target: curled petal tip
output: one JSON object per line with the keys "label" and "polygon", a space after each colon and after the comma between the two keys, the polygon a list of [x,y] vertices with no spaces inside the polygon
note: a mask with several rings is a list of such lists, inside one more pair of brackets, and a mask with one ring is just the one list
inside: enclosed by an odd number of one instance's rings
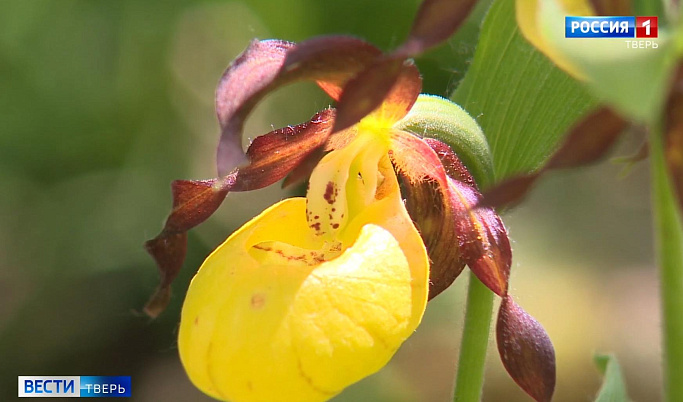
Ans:
{"label": "curled petal tip", "polygon": [[181,233],[174,233],[162,232],[159,236],[145,243],[145,249],[156,261],[160,276],[160,283],[152,296],[145,306],[143,311],[151,318],[156,318],[159,314],[165,310],[170,300],[172,282],[178,274],[185,258],[187,247],[187,236],[185,232]]}
{"label": "curled petal tip", "polygon": [[286,77],[281,77],[280,70],[288,50],[295,45],[289,42],[277,40],[267,40],[263,41],[253,40],[241,55],[230,64],[222,76],[217,87],[215,96],[216,112],[221,128],[221,134],[217,154],[217,167],[220,176],[224,176],[237,167],[248,163],[241,146],[243,125],[247,116],[260,99],[276,85],[283,85],[286,81]]}
{"label": "curled petal tip", "polygon": [[144,314],[153,319],[157,318],[166,308],[170,302],[171,292],[170,287],[159,287],[154,293],[143,309]]}
{"label": "curled petal tip", "polygon": [[[502,297],[507,294],[512,256],[508,235],[501,219],[492,208],[476,208],[468,213],[469,219],[462,222],[463,230],[461,245],[463,252],[463,256],[467,264],[481,282],[495,293]],[[476,205],[476,201],[468,207]]]}

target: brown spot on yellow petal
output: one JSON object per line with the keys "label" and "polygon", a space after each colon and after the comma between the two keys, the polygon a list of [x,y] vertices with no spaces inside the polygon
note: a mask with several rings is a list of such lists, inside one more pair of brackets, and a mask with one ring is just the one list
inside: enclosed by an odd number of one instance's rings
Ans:
{"label": "brown spot on yellow petal", "polygon": [[260,293],[257,293],[251,296],[251,307],[254,309],[262,309],[265,304],[266,298],[264,294]]}
{"label": "brown spot on yellow petal", "polygon": [[328,182],[326,188],[324,195],[324,199],[330,204],[332,204],[335,202],[336,198],[337,191],[336,191],[334,182]]}

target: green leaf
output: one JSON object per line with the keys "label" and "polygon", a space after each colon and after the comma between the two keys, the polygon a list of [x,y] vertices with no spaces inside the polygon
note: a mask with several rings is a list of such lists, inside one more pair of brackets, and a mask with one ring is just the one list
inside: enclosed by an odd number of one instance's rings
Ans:
{"label": "green leaf", "polygon": [[580,84],[558,69],[524,39],[516,26],[514,1],[494,1],[483,24],[478,45],[473,62],[462,82],[451,98],[475,117],[487,137],[493,153],[495,180],[499,181],[514,174],[526,173],[537,169],[555,148],[569,127],[580,117],[595,105],[595,101]]}
{"label": "green leaf", "polygon": [[597,402],[616,402],[629,401],[629,400],[619,364],[615,356],[611,355],[602,355],[596,354],[594,357],[594,361],[599,370],[604,376],[604,381],[595,400]]}

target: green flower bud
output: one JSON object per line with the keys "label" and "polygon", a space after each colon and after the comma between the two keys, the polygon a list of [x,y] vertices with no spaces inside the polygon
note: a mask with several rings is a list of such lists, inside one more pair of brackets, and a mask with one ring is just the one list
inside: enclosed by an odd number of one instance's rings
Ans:
{"label": "green flower bud", "polygon": [[493,158],[486,137],[474,118],[458,105],[442,97],[422,94],[418,98],[415,104],[407,115],[403,119],[396,123],[394,127],[407,131],[422,137],[433,138],[448,144],[454,152],[465,165],[480,187],[484,188],[493,181]]}

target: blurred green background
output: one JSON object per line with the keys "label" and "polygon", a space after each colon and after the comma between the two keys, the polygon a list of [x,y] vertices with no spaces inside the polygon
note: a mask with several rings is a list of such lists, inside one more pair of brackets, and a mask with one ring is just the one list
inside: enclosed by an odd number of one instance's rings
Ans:
{"label": "blurred green background", "polygon": [[[182,297],[193,273],[206,255],[234,229],[286,194],[277,185],[247,194],[232,194],[217,214],[190,234],[189,253],[168,310],[152,322],[139,312],[157,284],[156,267],[141,245],[158,232],[171,204],[169,183],[176,178],[208,178],[214,176],[214,151],[218,130],[213,111],[213,91],[223,69],[254,38],[281,38],[295,41],[325,33],[352,33],[388,50],[400,43],[408,31],[419,0],[282,0],[206,1],[72,0],[6,0],[0,3],[0,370],[0,401],[16,399],[17,375],[132,375],[134,401],[188,401],[209,400],[192,386],[180,366],[175,341]],[[591,401],[600,385],[600,378],[592,363],[593,352],[616,352],[624,369],[631,396],[638,401],[660,400],[660,330],[655,267],[653,263],[647,165],[637,164],[624,179],[622,167],[607,161],[597,166],[545,177],[529,199],[504,217],[513,241],[514,262],[510,288],[517,301],[544,325],[556,347],[559,380],[554,401]],[[423,323],[383,371],[347,389],[335,401],[446,401],[450,397],[462,326],[466,280],[465,276],[430,304]],[[253,137],[277,127],[304,121],[330,101],[312,85],[300,84],[280,90],[260,104],[247,125],[246,137]],[[475,49],[453,40],[417,60],[424,77],[424,92],[448,96],[461,78]],[[503,370],[492,341],[484,393],[484,401],[528,401]],[[638,136],[630,135],[615,154],[630,153],[638,144]]]}

